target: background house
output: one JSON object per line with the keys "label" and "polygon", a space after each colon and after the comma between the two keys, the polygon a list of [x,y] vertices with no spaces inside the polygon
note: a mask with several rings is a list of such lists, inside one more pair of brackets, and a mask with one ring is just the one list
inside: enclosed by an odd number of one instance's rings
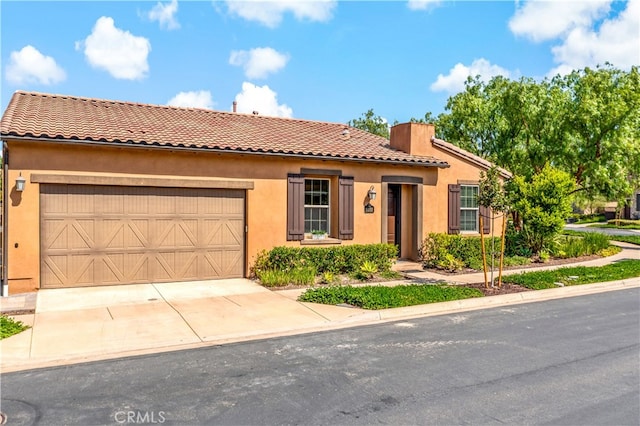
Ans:
{"label": "background house", "polygon": [[[248,276],[252,261],[259,252],[277,246],[360,244],[387,242],[399,245],[401,258],[415,258],[421,241],[428,232],[477,234],[480,211],[475,200],[480,173],[492,164],[435,137],[433,125],[406,123],[392,127],[391,141],[342,124],[270,117],[16,91],[3,115],[1,129],[4,151],[5,257],[4,280],[11,294],[43,288],[196,280]],[[326,239],[312,240],[312,231],[326,231]],[[24,189],[16,187],[17,179],[25,179]]]}

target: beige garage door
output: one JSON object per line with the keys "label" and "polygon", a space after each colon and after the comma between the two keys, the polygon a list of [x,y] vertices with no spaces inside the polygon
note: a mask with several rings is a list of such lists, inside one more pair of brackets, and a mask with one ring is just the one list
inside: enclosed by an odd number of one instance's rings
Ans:
{"label": "beige garage door", "polygon": [[244,226],[245,192],[240,190],[101,186],[42,184],[41,192],[41,287],[47,288],[200,280],[221,278],[242,277],[244,270]]}

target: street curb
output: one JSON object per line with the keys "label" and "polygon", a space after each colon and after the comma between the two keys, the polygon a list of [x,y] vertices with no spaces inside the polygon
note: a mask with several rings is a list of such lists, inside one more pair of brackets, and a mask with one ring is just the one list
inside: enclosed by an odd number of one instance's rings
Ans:
{"label": "street curb", "polygon": [[93,354],[77,357],[70,357],[63,359],[49,359],[27,360],[7,365],[3,363],[0,367],[0,374],[19,371],[122,358],[148,355],[229,344],[326,331],[369,325],[381,324],[397,321],[432,316],[444,315],[462,312],[565,298],[640,287],[640,277],[630,279],[601,283],[588,284],[541,290],[535,290],[501,295],[489,296],[423,305],[363,312],[339,321],[332,321],[320,326],[274,330],[256,330],[252,333],[244,333],[217,338],[198,343],[182,344],[105,354]]}

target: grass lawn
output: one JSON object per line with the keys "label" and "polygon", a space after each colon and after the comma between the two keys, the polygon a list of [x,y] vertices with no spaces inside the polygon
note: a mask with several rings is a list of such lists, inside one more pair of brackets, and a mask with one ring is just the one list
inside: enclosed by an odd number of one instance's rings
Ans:
{"label": "grass lawn", "polygon": [[463,299],[483,296],[482,292],[476,289],[459,286],[412,284],[414,285],[400,285],[392,287],[378,286],[364,286],[360,287],[346,286],[337,286],[309,289],[299,296],[299,301],[333,305],[342,304],[347,304],[365,309],[382,309],[417,305]]}
{"label": "grass lawn", "polygon": [[600,223],[596,224],[588,225],[588,227],[605,228],[623,229],[627,229],[640,230],[640,224],[624,224],[620,225],[610,224],[598,224]]}
{"label": "grass lawn", "polygon": [[29,328],[29,326],[25,325],[20,321],[17,321],[9,317],[2,315],[0,318],[0,339],[3,339],[19,333]]}
{"label": "grass lawn", "polygon": [[582,266],[561,268],[556,270],[528,272],[523,274],[511,275],[503,277],[503,282],[517,285],[536,290],[540,289],[555,288],[557,287],[556,283],[561,283],[566,286],[602,282],[612,281],[636,277],[640,277],[640,260],[623,260],[612,264],[600,267],[586,267]]}
{"label": "grass lawn", "polygon": [[[610,240],[624,242],[628,242],[628,243],[640,245],[640,235],[636,236],[634,235],[624,236],[606,235]],[[564,235],[583,236],[588,232],[583,231],[565,230],[563,232]]]}
{"label": "grass lawn", "polygon": [[[460,285],[453,286],[448,285],[411,284],[390,287],[382,286],[334,286],[308,289],[298,297],[299,301],[325,304],[330,305],[347,304],[361,308],[373,310],[417,305],[479,297],[483,297],[483,293],[479,289]],[[566,286],[612,281],[636,277],[640,277],[640,260],[624,260],[612,264],[600,267],[567,267],[549,271],[534,271],[513,275],[503,276],[503,283],[507,285],[519,286],[534,290],[557,288],[557,283],[561,283]]]}

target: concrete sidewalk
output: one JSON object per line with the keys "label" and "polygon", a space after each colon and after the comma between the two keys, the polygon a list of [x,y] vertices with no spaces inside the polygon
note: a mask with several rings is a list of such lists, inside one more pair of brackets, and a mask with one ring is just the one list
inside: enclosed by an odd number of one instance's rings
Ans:
{"label": "concrete sidewalk", "polygon": [[[640,277],[621,281],[501,295],[441,303],[375,311],[354,308],[297,302],[297,297],[303,290],[270,291],[247,279],[66,289],[41,290],[37,293],[35,313],[14,317],[33,327],[21,333],[0,341],[1,371],[5,372],[190,348],[378,323],[397,320],[552,299],[640,286]],[[462,282],[483,281],[473,276],[431,276],[426,272],[407,272],[419,282],[432,279]],[[593,265],[607,263],[624,258],[640,258],[640,246],[628,246],[617,256],[588,262]],[[4,312],[7,302],[23,308],[28,307],[28,301],[9,300],[0,300]],[[411,269],[420,265],[404,264]]]}

